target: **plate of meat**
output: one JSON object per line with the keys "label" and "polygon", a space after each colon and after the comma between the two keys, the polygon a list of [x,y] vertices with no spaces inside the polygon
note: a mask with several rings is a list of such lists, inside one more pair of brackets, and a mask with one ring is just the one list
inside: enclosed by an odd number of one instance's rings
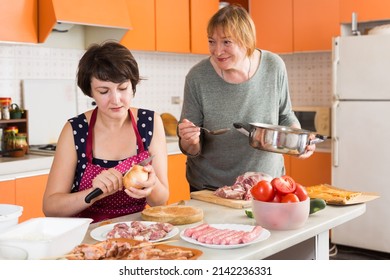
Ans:
{"label": "plate of meat", "polygon": [[65,255],[60,259],[77,260],[194,260],[199,258],[204,253],[201,251],[196,249],[177,246],[172,246],[164,244],[153,243],[149,241],[137,241],[132,239],[118,238],[113,238],[93,244],[81,244],[75,247],[72,251]]}
{"label": "plate of meat", "polygon": [[218,249],[229,249],[243,247],[266,240],[270,237],[270,232],[260,226],[254,226],[239,224],[210,224],[204,223],[197,226],[183,230],[180,234],[180,237],[187,242],[206,247]]}
{"label": "plate of meat", "polygon": [[115,238],[121,238],[132,239],[140,241],[158,242],[164,240],[169,239],[175,236],[179,233],[179,229],[171,224],[170,223],[156,222],[132,221],[127,222],[120,222],[112,224],[103,225],[92,230],[90,234],[95,240],[102,241]]}

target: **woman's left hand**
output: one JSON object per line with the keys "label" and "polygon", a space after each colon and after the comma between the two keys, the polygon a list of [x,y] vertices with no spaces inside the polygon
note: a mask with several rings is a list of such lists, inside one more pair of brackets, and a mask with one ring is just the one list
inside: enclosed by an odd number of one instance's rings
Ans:
{"label": "woman's left hand", "polygon": [[[307,145],[303,154],[299,155],[298,158],[303,159],[309,158],[314,152],[316,148],[316,145],[314,144],[310,145]],[[309,137],[309,140],[312,140],[316,138],[317,137],[313,134],[312,133]]]}
{"label": "woman's left hand", "polygon": [[143,166],[144,170],[148,172],[148,179],[145,181],[141,182],[137,182],[139,186],[143,187],[142,188],[138,188],[130,187],[129,189],[125,189],[125,192],[131,197],[139,199],[141,198],[148,197],[152,192],[157,181],[157,178],[154,170],[152,166],[152,165]]}

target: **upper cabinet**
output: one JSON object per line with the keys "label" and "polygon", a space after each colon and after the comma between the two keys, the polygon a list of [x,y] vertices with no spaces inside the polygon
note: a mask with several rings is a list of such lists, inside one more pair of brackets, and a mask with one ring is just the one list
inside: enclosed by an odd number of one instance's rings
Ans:
{"label": "upper cabinet", "polygon": [[219,5],[219,0],[190,0],[190,13],[191,43],[191,52],[198,54],[208,54],[209,52],[208,44],[207,27],[209,19],[218,11]]}
{"label": "upper cabinet", "polygon": [[156,10],[156,51],[168,52],[189,53],[190,51],[190,37],[189,14],[189,0],[155,0]]}
{"label": "upper cabinet", "polygon": [[137,0],[126,0],[133,29],[128,31],[120,42],[132,50],[157,51],[165,52],[188,53],[195,53],[204,54],[208,53],[208,43],[206,29],[208,21],[213,14],[218,10],[219,0],[145,0],[141,1]]}
{"label": "upper cabinet", "polygon": [[340,0],[340,23],[351,23],[352,19],[352,13],[356,12],[358,17],[357,18],[359,22],[375,21],[386,20],[390,19],[390,0],[369,0],[371,1],[363,0]]}
{"label": "upper cabinet", "polygon": [[250,13],[256,27],[257,47],[261,49],[269,50],[278,53],[289,53],[293,52],[293,0],[275,0],[271,1],[267,0],[256,0],[250,2]]}
{"label": "upper cabinet", "polygon": [[315,1],[307,0],[276,0],[272,1],[262,0],[250,0],[249,10],[256,26],[257,42],[258,47],[278,53],[285,53],[309,51],[328,51],[332,49],[332,37],[340,35],[339,14],[339,0],[319,0]]}
{"label": "upper cabinet", "polygon": [[132,50],[136,50],[153,51],[156,49],[155,14],[155,0],[126,0],[127,2],[129,14],[132,23],[133,29],[128,31],[122,39],[121,42],[123,44],[128,48]]}
{"label": "upper cabinet", "polygon": [[38,33],[37,4],[38,0],[16,0],[12,1],[0,1],[0,9],[1,13],[0,20],[0,41],[18,42],[25,43],[38,43]]}
{"label": "upper cabinet", "polygon": [[340,35],[339,10],[339,0],[318,0],[314,1],[310,0],[293,0],[293,13],[294,43],[293,48],[295,52],[310,51],[328,51],[332,49],[332,38],[336,36]]}
{"label": "upper cabinet", "polygon": [[132,50],[138,50],[167,52],[190,53],[189,1],[177,0],[127,0],[129,13],[132,20],[133,29],[128,31],[120,42]]}

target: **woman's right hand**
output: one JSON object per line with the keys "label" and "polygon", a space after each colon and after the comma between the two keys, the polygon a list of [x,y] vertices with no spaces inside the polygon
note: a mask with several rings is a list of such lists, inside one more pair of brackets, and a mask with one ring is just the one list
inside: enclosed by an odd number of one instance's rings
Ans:
{"label": "woman's right hand", "polygon": [[194,156],[200,153],[200,128],[198,127],[193,123],[187,119],[183,119],[181,123],[179,123],[178,128],[178,132],[177,132],[180,139],[180,145],[183,150],[190,155],[194,155]]}
{"label": "woman's right hand", "polygon": [[178,126],[178,135],[182,141],[183,140],[187,145],[195,145],[199,143],[200,139],[200,128],[199,128],[193,123],[187,119],[183,119],[183,120]]}
{"label": "woman's right hand", "polygon": [[100,188],[103,192],[103,194],[99,196],[97,200],[112,194],[118,191],[123,189],[123,185],[122,181],[123,179],[123,175],[117,170],[113,168],[108,169],[103,171],[94,178],[92,182],[92,189]]}

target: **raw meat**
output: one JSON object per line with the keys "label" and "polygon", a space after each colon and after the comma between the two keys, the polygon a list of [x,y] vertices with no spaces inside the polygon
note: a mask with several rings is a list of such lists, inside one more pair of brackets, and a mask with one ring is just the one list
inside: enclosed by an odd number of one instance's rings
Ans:
{"label": "raw meat", "polygon": [[270,175],[260,172],[246,172],[246,173],[237,177],[236,180],[232,186],[223,186],[214,191],[214,195],[220,197],[229,199],[244,200],[250,200],[252,197],[250,191],[250,189],[260,181],[263,180],[271,181],[273,179]]}

